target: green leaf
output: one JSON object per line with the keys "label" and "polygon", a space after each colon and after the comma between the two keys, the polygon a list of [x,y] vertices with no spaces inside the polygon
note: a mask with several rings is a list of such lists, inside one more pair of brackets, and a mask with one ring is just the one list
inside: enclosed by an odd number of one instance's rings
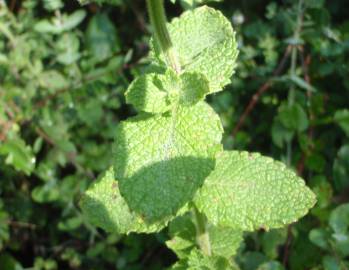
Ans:
{"label": "green leaf", "polygon": [[63,22],[61,26],[64,32],[65,31],[71,30],[77,26],[83,21],[86,16],[86,11],[82,9],[78,10],[76,10],[76,11],[69,15],[64,15],[63,18]]}
{"label": "green leaf", "polygon": [[235,255],[240,245],[243,240],[243,236],[242,231],[233,228],[210,225],[208,229],[212,252],[213,254],[228,258]]}
{"label": "green leaf", "polygon": [[281,148],[283,147],[284,143],[289,142],[291,141],[294,135],[294,131],[287,128],[281,123],[280,118],[278,116],[274,118],[272,126],[271,131],[272,140],[274,144]]}
{"label": "green leaf", "polygon": [[36,23],[34,26],[35,31],[42,33],[46,33],[59,34],[65,31],[67,31],[71,30],[81,23],[86,16],[86,11],[84,10],[78,10],[69,15],[65,14],[64,13],[60,19],[53,17],[51,21],[46,19],[44,19]]}
{"label": "green leaf", "polygon": [[320,228],[314,228],[316,229],[312,229],[309,234],[309,238],[311,242],[325,250],[329,248],[330,247],[329,242],[330,238],[330,234],[326,229]]}
{"label": "green leaf", "polygon": [[283,126],[287,128],[292,130],[301,132],[307,129],[309,123],[307,115],[303,108],[298,104],[289,105],[285,104],[280,107],[279,118]]}
{"label": "green leaf", "polygon": [[194,105],[205,97],[205,95],[209,92],[208,83],[206,79],[203,75],[195,73],[185,72],[178,76],[175,72],[170,69],[168,69],[165,74],[158,74],[152,73],[141,76],[134,80],[125,94],[127,103],[133,104],[138,111],[141,111],[153,113],[163,113],[178,105],[178,104],[186,106]]}
{"label": "green leaf", "polygon": [[250,231],[261,228],[269,229],[281,227],[287,224],[295,221],[305,215],[315,202],[315,197],[311,190],[305,186],[304,181],[300,178],[283,164],[270,158],[262,156],[257,153],[252,153],[233,151],[227,151],[219,154],[217,157],[215,170],[210,174],[201,190],[197,194],[195,201],[199,209],[206,214],[209,220],[215,224],[219,224],[223,226],[229,226],[243,230]]}
{"label": "green leaf", "polygon": [[308,183],[312,190],[315,194],[317,199],[317,207],[323,209],[328,207],[332,202],[333,193],[333,189],[331,183],[325,176],[321,175],[317,175],[317,176],[312,177]]}
{"label": "green leaf", "polygon": [[[196,247],[196,228],[192,218],[189,213],[185,215],[178,217],[172,221],[169,225],[169,234],[173,239],[166,242],[166,245],[176,253],[179,258],[183,258],[187,257],[191,250]],[[208,224],[208,233],[211,250],[212,254],[215,255],[224,257],[229,258],[234,255],[235,255],[240,245],[243,240],[243,236],[242,231],[231,228],[225,227],[215,226],[211,224]]]}
{"label": "green leaf", "polygon": [[190,106],[194,105],[205,97],[205,95],[209,93],[209,83],[204,75],[198,73],[184,72],[184,73],[180,75],[181,83],[179,101],[179,103],[185,105]]}
{"label": "green leaf", "polygon": [[173,239],[166,241],[166,246],[176,253],[177,257],[181,259],[188,257],[191,251],[196,245],[196,230],[195,225],[192,220],[190,213],[185,214],[187,215],[180,216],[176,218],[170,222],[168,232],[169,230],[169,236]]}
{"label": "green leaf", "polygon": [[322,173],[324,170],[326,165],[326,161],[324,155],[316,153],[313,152],[306,157],[305,162],[305,166],[310,170],[318,173]]}
{"label": "green leaf", "polygon": [[313,92],[317,92],[316,88],[311,85],[306,81],[302,78],[298,76],[294,75],[293,76],[289,76],[289,79],[299,87],[305,90]]}
{"label": "green leaf", "polygon": [[214,156],[221,148],[222,126],[216,113],[205,102],[201,102],[192,107],[179,107],[167,114],[151,116],[143,114],[121,123],[117,128],[115,152],[115,169],[121,192],[131,209],[139,213],[149,220],[158,219],[175,214],[179,208],[192,199],[197,189],[202,185],[204,180],[214,167]]}
{"label": "green leaf", "polygon": [[88,48],[90,52],[98,61],[102,61],[112,56],[116,52],[120,51],[120,43],[119,39],[117,35],[116,29],[112,22],[109,18],[107,14],[103,13],[97,13],[90,21],[86,33],[86,39]]}
{"label": "green leaf", "polygon": [[289,81],[293,83],[302,89],[307,90],[305,91],[317,92],[317,89],[302,78],[296,75],[283,75],[285,76],[278,77],[273,80],[276,81]]}
{"label": "green leaf", "polygon": [[199,250],[195,249],[191,252],[191,253],[188,259],[188,270],[225,270],[232,269],[231,266],[230,262],[226,258],[218,256],[204,256]]}
{"label": "green leaf", "polygon": [[339,205],[336,209],[332,211],[329,219],[329,223],[334,232],[340,234],[346,234],[349,230],[349,203]]}
{"label": "green leaf", "polygon": [[64,4],[63,4],[62,0],[43,0],[44,8],[49,11],[52,11],[57,10],[63,8]]}
{"label": "green leaf", "polygon": [[161,83],[161,79],[164,75],[155,74],[154,72],[150,74],[144,75],[137,78],[131,83],[126,93],[125,94],[127,103],[132,105],[139,111],[154,113],[162,113],[168,111],[170,108],[170,102],[168,99],[166,90],[162,87]]}
{"label": "green leaf", "polygon": [[264,263],[263,264],[259,266],[257,270],[284,270],[285,268],[284,269],[283,265],[276,261],[272,261]]}
{"label": "green leaf", "polygon": [[70,65],[76,62],[81,56],[80,52],[79,51],[80,42],[78,36],[73,32],[69,32],[71,33],[64,33],[59,39],[56,44],[60,52],[57,56],[57,61],[65,65]]}
{"label": "green leaf", "polygon": [[47,70],[40,74],[39,81],[40,79],[40,85],[45,88],[47,88],[51,91],[49,92],[54,92],[54,90],[57,90],[65,88],[69,85],[68,81],[66,79],[59,71],[55,70]]}
{"label": "green leaf", "polygon": [[264,233],[262,237],[262,245],[263,253],[267,255],[270,259],[276,259],[279,255],[279,248],[286,242],[287,236],[287,230],[283,228],[284,229],[279,229],[271,230],[267,232]]}
{"label": "green leaf", "polygon": [[348,137],[349,137],[349,111],[348,109],[344,109],[342,110],[337,110],[334,116],[334,121],[341,127]]}
{"label": "green leaf", "polygon": [[57,201],[59,199],[60,195],[57,183],[54,179],[47,182],[43,185],[35,187],[32,191],[31,195],[34,201],[40,203],[45,203]]}
{"label": "green leaf", "polygon": [[190,252],[195,246],[194,242],[177,236],[170,240],[166,241],[166,246],[174,252],[179,259],[186,258]]}
{"label": "green leaf", "polygon": [[[236,65],[236,59],[238,54],[237,45],[235,38],[235,34],[228,19],[223,16],[221,12],[205,6],[191,11],[184,12],[179,18],[175,18],[168,26],[169,31],[173,44],[174,49],[178,56],[181,67],[185,71],[196,72],[204,74],[209,82],[210,93],[221,91],[224,86],[230,83],[230,78],[234,72]],[[164,57],[160,52],[159,47],[153,40],[153,47],[157,60],[164,64]]]}
{"label": "green leaf", "polygon": [[4,143],[0,143],[0,155],[6,155],[6,161],[5,159],[6,164],[10,164],[17,170],[22,171],[29,176],[33,170],[35,166],[35,157],[33,154],[31,147],[26,145],[24,141],[20,138],[14,138],[5,141]]}
{"label": "green leaf", "polygon": [[147,233],[159,231],[165,226],[168,220],[160,223],[147,224],[141,217],[130,210],[124,199],[119,192],[118,181],[115,180],[113,168],[110,168],[106,173],[99,178],[87,191],[83,196],[80,202],[80,205],[85,216],[92,224],[109,232],[125,233],[136,232],[145,232]]}
{"label": "green leaf", "polygon": [[267,262],[268,261],[267,257],[263,254],[259,252],[255,252],[247,251],[241,259],[241,261],[242,269],[247,270],[257,270],[259,266],[260,266]]}
{"label": "green leaf", "polygon": [[333,166],[333,171],[334,183],[337,190],[339,191],[349,186],[349,144],[346,144],[341,147],[338,152],[335,160]]}
{"label": "green leaf", "polygon": [[4,252],[1,254],[0,255],[0,264],[2,268],[0,269],[5,270],[22,270],[24,269],[18,261],[13,257],[9,254]]}
{"label": "green leaf", "polygon": [[323,265],[324,269],[325,270],[342,270],[343,268],[341,267],[339,259],[331,256],[324,256],[322,260]]}
{"label": "green leaf", "polygon": [[52,23],[46,19],[43,19],[35,24],[34,27],[35,31],[42,33],[59,33],[61,32],[61,28],[56,26],[54,23]]}
{"label": "green leaf", "polygon": [[81,216],[76,216],[68,218],[65,220],[61,220],[58,224],[58,229],[62,231],[67,231],[67,232],[75,230],[80,227],[82,223],[82,219]]}

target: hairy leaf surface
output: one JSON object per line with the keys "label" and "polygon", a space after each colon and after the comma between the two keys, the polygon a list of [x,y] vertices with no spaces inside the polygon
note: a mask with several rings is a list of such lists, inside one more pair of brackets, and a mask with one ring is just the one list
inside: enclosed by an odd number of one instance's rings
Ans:
{"label": "hairy leaf surface", "polygon": [[123,198],[120,194],[117,180],[115,180],[113,168],[110,168],[101,178],[92,185],[84,195],[80,203],[80,205],[86,217],[92,224],[101,228],[109,232],[125,233],[134,232],[148,232],[146,233],[155,232],[161,230],[167,223],[166,221],[159,223],[147,224],[140,216],[133,212],[131,212],[128,206]]}
{"label": "hairy leaf surface", "polygon": [[200,210],[204,212],[210,221],[214,223],[250,231],[260,228],[278,228],[295,221],[306,214],[309,209],[315,204],[315,196],[308,187],[306,187],[304,181],[282,163],[256,153],[252,153],[233,151],[227,151],[220,153],[217,157],[215,169],[206,180],[204,186],[197,194],[195,201]]}
{"label": "hairy leaf surface", "polygon": [[204,101],[189,107],[181,106],[167,114],[150,116],[145,113],[121,123],[117,128],[115,152],[115,169],[121,192],[131,209],[139,213],[149,220],[158,219],[175,214],[179,208],[192,199],[197,189],[202,185],[204,180],[214,167],[214,156],[221,148],[222,126],[216,113]]}
{"label": "hairy leaf surface", "polygon": [[[224,86],[228,84],[236,66],[236,60],[238,53],[237,48],[237,44],[235,40],[235,34],[229,21],[218,11],[205,6],[191,11],[184,12],[179,18],[175,18],[168,26],[170,35],[181,66],[184,71],[192,71],[201,73],[207,77],[209,84],[211,93],[221,91]],[[160,54],[159,46],[155,43],[153,46],[155,51],[155,56],[164,64],[164,56]]]}

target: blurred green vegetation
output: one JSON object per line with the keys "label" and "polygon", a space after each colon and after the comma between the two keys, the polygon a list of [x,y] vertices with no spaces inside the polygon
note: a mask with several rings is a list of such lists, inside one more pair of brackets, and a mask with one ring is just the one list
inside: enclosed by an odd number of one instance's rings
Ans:
{"label": "blurred green vegetation", "polygon": [[[33,269],[37,270],[76,269],[164,269],[176,261],[176,256],[164,245],[168,238],[166,231],[153,235],[110,235],[92,226],[81,213],[78,202],[83,192],[111,163],[111,147],[117,122],[134,114],[134,109],[126,104],[123,95],[133,76],[142,73],[147,62],[147,44],[151,31],[148,23],[144,1],[127,0],[100,1],[103,5],[88,3],[82,6],[76,1],[46,0],[6,1],[0,0],[0,270]],[[222,11],[231,21],[237,33],[240,52],[237,71],[226,91],[210,96],[208,101],[220,115],[225,129],[224,144],[226,149],[241,149],[259,152],[285,162],[300,174],[316,194],[318,202],[310,214],[297,223],[283,229],[246,234],[236,258],[242,270],[298,269],[329,270],[349,269],[349,26],[348,2],[344,0],[332,0],[234,1],[226,0],[207,3]],[[183,0],[174,4],[167,1],[167,13],[170,18],[207,1]]]}

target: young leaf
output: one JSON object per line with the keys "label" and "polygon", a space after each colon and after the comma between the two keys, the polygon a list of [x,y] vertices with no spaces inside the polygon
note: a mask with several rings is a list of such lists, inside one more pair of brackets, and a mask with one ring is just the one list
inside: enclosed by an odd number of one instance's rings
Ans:
{"label": "young leaf", "polygon": [[233,228],[210,225],[208,230],[211,246],[212,252],[213,254],[228,258],[235,255],[243,240],[243,235],[242,231]]}
{"label": "young leaf", "polygon": [[0,155],[6,155],[5,163],[13,166],[16,170],[24,172],[26,175],[30,175],[34,169],[35,165],[35,157],[33,154],[32,148],[26,144],[22,139],[18,137],[18,138],[9,139],[3,143],[0,143]]}
{"label": "young leaf", "polygon": [[194,105],[205,97],[205,95],[209,93],[209,83],[204,75],[203,75],[199,73],[188,72],[184,72],[184,73],[180,75],[181,81],[180,95],[179,99],[179,103],[183,105],[190,106]]}
{"label": "young leaf", "polygon": [[166,90],[161,87],[161,75],[151,73],[139,77],[134,80],[129,87],[125,94],[127,103],[132,105],[139,111],[154,113],[162,113],[170,110],[170,103],[167,97]]}
{"label": "young leaf", "polygon": [[145,113],[121,123],[117,128],[115,152],[115,169],[121,192],[131,209],[139,213],[149,220],[158,219],[175,214],[179,208],[192,199],[197,189],[202,185],[204,180],[214,167],[214,156],[221,148],[222,126],[216,113],[203,101],[191,107],[179,107],[167,114],[150,116]]}
{"label": "young leaf", "polygon": [[[168,26],[169,31],[173,46],[178,56],[182,70],[201,73],[209,80],[210,93],[221,91],[224,86],[228,84],[236,66],[236,59],[238,54],[237,45],[235,38],[235,34],[229,21],[218,11],[205,6],[191,11],[184,12],[179,18],[175,18]],[[153,39],[153,47],[155,51],[155,55],[158,60],[163,63],[165,58],[160,52],[158,44]]]}
{"label": "young leaf", "polygon": [[243,230],[250,231],[261,228],[278,228],[295,221],[306,214],[309,209],[315,204],[315,197],[311,190],[305,186],[304,181],[300,178],[283,164],[272,159],[256,153],[252,153],[232,151],[227,151],[219,154],[217,157],[215,170],[210,174],[201,190],[197,194],[195,201],[199,209],[206,214],[209,220],[215,224],[220,224],[223,226],[229,226]]}
{"label": "young leaf", "polygon": [[[196,230],[195,225],[189,213],[185,215],[180,216],[170,222],[169,227],[169,234],[172,239],[166,242],[166,245],[175,252],[178,257],[181,258],[187,257],[191,250],[197,246],[196,239]],[[243,239],[242,236],[243,236],[242,231],[231,228],[225,227],[215,226],[209,223],[208,228],[208,236],[210,244],[211,251],[213,255],[221,256],[226,258],[230,258],[231,256],[235,255]]]}
{"label": "young leaf", "polygon": [[234,269],[228,259],[218,256],[204,256],[199,250],[195,249],[191,252],[191,253],[188,259],[188,270],[230,270]]}
{"label": "young leaf", "polygon": [[337,110],[334,116],[334,121],[341,127],[348,137],[349,137],[349,109],[340,109],[342,110]]}
{"label": "young leaf", "polygon": [[165,74],[158,74],[152,73],[141,76],[134,80],[125,94],[127,103],[133,104],[138,111],[141,111],[153,113],[163,113],[178,105],[191,106],[204,99],[205,95],[209,92],[208,82],[203,74],[185,72],[179,75],[175,74],[175,72],[170,69],[168,69]]}
{"label": "young leaf", "polygon": [[109,232],[125,233],[136,232],[145,232],[147,233],[159,231],[166,225],[168,220],[160,223],[146,224],[142,218],[130,210],[122,196],[120,194],[117,180],[115,180],[113,168],[110,168],[104,175],[89,188],[80,201],[80,205],[84,214],[91,223]]}

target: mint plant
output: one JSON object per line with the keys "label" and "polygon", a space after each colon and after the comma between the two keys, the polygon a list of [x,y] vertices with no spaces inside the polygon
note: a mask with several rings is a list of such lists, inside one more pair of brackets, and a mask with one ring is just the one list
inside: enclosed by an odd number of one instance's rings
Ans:
{"label": "mint plant", "polygon": [[126,101],[138,111],[138,115],[120,123],[116,130],[113,165],[86,193],[80,203],[86,217],[94,224],[110,232],[125,234],[132,232],[147,233],[160,231],[167,226],[171,239],[165,243],[177,254],[179,261],[171,269],[233,269],[238,268],[231,259],[236,253],[242,239],[243,232],[282,227],[299,219],[315,204],[315,196],[302,179],[280,162],[256,153],[233,151],[224,151],[221,142],[223,130],[219,117],[204,100],[207,95],[221,91],[228,84],[236,66],[238,51],[234,31],[230,23],[219,11],[205,6],[184,12],[180,17],[167,24],[162,0],[147,0],[149,15],[154,32],[154,36],[150,43],[152,64],[144,75],[135,78],[126,92]]}

